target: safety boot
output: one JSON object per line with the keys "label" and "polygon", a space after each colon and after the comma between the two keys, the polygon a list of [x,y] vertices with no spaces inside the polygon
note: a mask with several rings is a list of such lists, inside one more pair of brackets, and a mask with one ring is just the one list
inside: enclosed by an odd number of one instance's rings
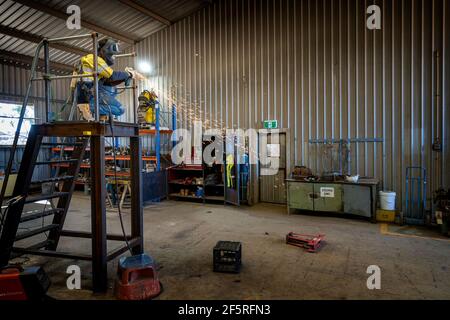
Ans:
{"label": "safety boot", "polygon": [[89,121],[93,121],[95,120],[91,112],[89,104],[78,104],[78,109],[80,113],[82,120]]}

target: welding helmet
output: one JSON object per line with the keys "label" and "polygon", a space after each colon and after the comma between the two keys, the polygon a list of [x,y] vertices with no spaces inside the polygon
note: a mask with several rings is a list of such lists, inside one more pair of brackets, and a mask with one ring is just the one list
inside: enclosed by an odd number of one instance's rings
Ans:
{"label": "welding helmet", "polygon": [[99,41],[98,48],[98,55],[104,59],[108,65],[109,66],[113,66],[115,62],[115,58],[114,55],[116,55],[120,53],[119,43],[114,40],[110,39],[103,39]]}

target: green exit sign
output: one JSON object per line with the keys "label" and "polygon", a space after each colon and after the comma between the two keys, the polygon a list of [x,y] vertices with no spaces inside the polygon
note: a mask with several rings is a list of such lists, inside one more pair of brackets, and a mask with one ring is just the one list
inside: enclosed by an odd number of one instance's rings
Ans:
{"label": "green exit sign", "polygon": [[277,129],[278,127],[278,121],[276,120],[267,120],[265,121],[264,122],[264,129]]}

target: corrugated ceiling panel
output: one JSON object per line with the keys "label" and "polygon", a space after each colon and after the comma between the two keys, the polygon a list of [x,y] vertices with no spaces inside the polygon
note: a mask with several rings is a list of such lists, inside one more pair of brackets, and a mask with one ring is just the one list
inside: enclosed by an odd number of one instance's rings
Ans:
{"label": "corrugated ceiling panel", "polygon": [[[125,35],[132,39],[140,40],[164,28],[164,24],[144,14],[117,1],[81,0],[76,1],[68,0],[52,0],[50,1],[39,1],[44,4],[60,11],[64,12],[69,5],[79,5],[81,9],[82,19],[93,22],[102,27]],[[0,24],[36,35],[50,38],[86,34],[92,32],[84,28],[80,30],[70,30],[66,28],[66,21],[33,9],[10,0],[0,1]],[[161,1],[155,0],[141,3],[146,7],[160,14],[169,20],[176,21],[205,5],[205,1],[199,0],[182,0]],[[30,56],[34,54],[36,44],[0,34],[0,49]],[[77,55],[58,50],[51,49],[50,56],[52,61],[73,65],[77,60]],[[91,51],[92,45],[90,39],[84,39],[67,42],[67,43]],[[121,43],[124,49],[128,48],[131,44]]]}
{"label": "corrugated ceiling panel", "polygon": [[173,22],[176,22],[198,10],[213,1],[205,0],[146,0],[139,0],[135,1],[146,7],[165,18]]}

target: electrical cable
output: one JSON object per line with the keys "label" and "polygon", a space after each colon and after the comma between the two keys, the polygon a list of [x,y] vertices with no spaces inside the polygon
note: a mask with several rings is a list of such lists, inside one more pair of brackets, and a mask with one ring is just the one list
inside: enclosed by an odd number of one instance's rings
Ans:
{"label": "electrical cable", "polygon": [[11,206],[11,204],[19,201],[24,198],[22,197],[24,196],[18,196],[14,198],[12,198],[6,202],[6,207],[5,211],[4,211],[0,221],[0,238],[1,236],[3,231],[4,223],[4,217],[5,219],[7,215]]}
{"label": "electrical cable", "polygon": [[[112,144],[113,152],[114,172],[114,176],[115,192],[118,197],[118,187],[117,170],[116,147],[114,142],[115,140],[114,129],[112,112],[111,108],[109,104],[107,104],[107,105],[109,109],[109,123],[111,131],[112,139],[113,143]],[[123,221],[122,210],[121,212],[120,202],[118,205],[118,211],[121,228],[127,248],[131,255],[133,255],[133,253],[127,237]]]}

